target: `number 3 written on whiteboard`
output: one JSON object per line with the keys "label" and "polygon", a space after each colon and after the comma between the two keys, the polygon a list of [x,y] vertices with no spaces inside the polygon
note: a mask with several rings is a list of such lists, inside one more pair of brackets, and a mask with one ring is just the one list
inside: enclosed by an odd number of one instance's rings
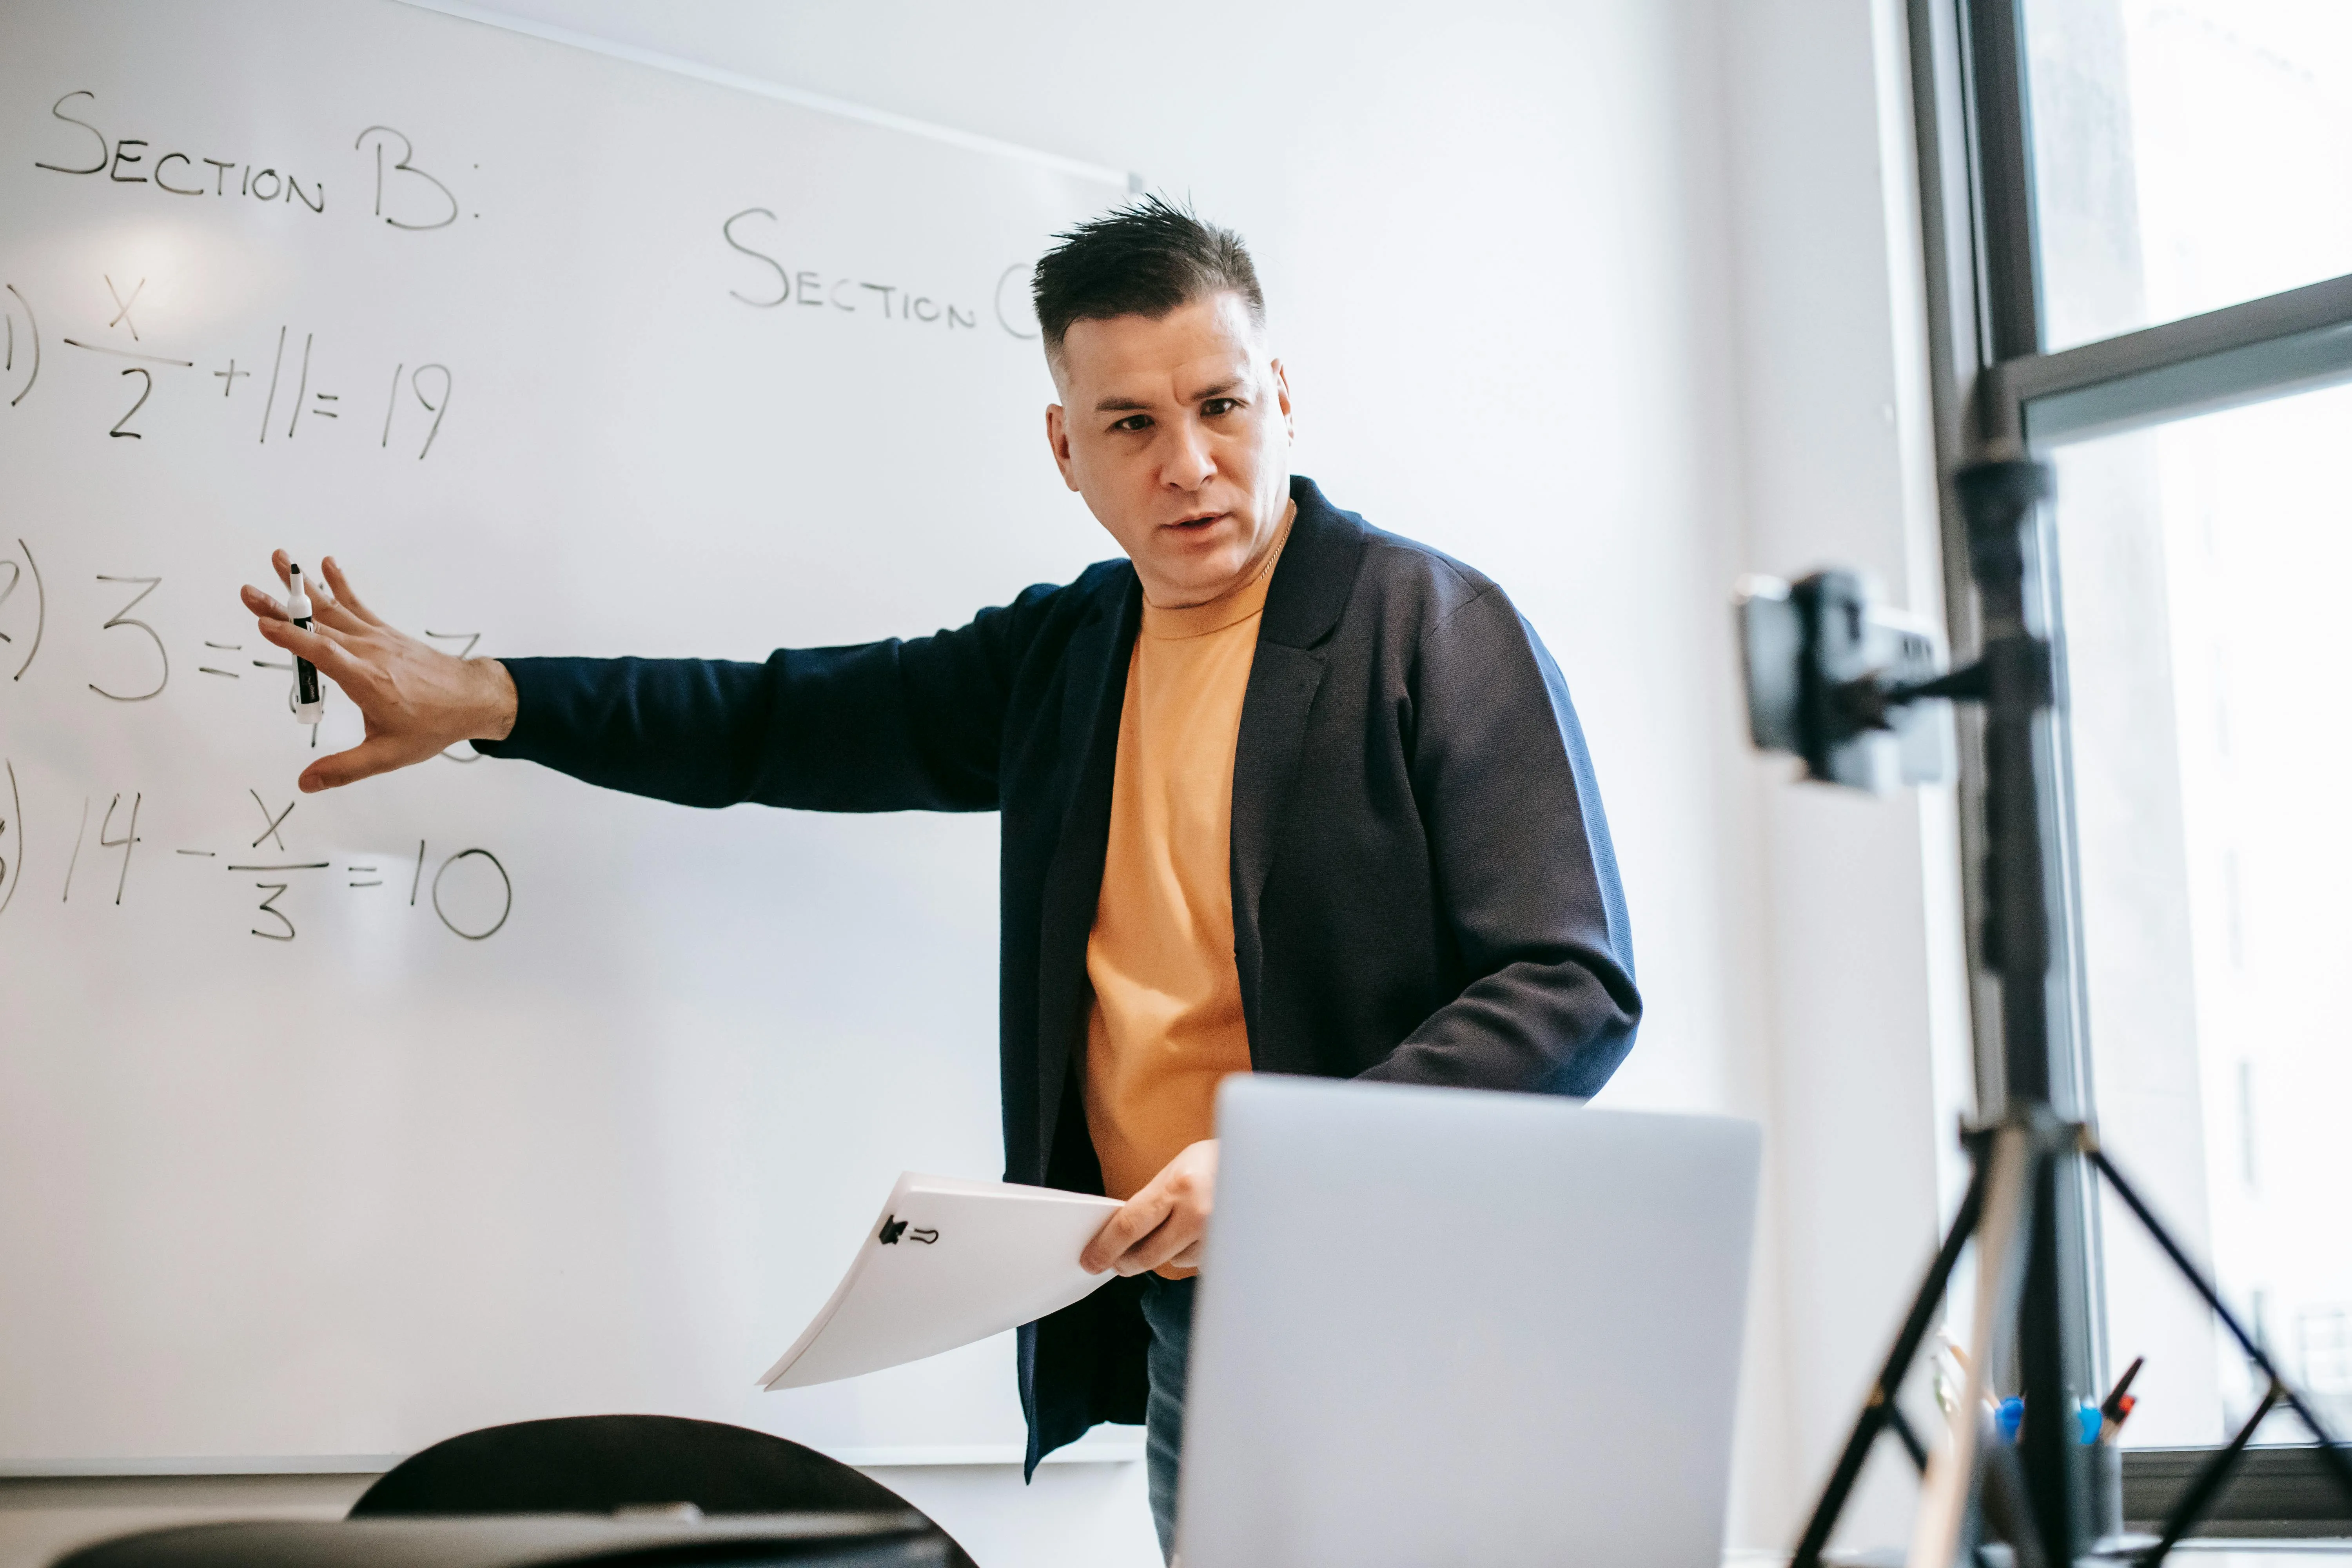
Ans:
{"label": "number 3 written on whiteboard", "polygon": [[103,625],[102,631],[126,627],[143,633],[154,645],[160,666],[154,687],[133,695],[110,691],[92,682],[88,683],[90,690],[111,700],[121,702],[145,701],[160,694],[169,682],[169,659],[163,639],[147,622],[131,616],[130,613],[161,584],[163,578],[99,574],[96,580],[106,583],[145,584],[139,593]]}

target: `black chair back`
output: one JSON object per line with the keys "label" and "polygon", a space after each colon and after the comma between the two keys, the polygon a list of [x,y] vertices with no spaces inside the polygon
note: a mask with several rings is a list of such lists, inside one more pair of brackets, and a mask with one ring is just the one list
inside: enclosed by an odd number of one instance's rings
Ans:
{"label": "black chair back", "polygon": [[[772,1435],[719,1423],[664,1415],[616,1415],[535,1420],[487,1428],[444,1440],[412,1456],[381,1477],[351,1508],[351,1519],[526,1513],[611,1514],[620,1510],[690,1503],[706,1515],[919,1510],[877,1480],[818,1451]],[[950,1540],[950,1568],[973,1568],[972,1560]]]}

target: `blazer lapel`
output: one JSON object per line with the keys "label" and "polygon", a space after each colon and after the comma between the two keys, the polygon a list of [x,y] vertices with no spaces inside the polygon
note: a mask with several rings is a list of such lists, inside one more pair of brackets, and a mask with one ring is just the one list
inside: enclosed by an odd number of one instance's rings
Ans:
{"label": "blazer lapel", "polygon": [[1275,837],[1295,788],[1308,717],[1328,668],[1328,643],[1350,595],[1366,541],[1361,519],[1331,507],[1310,479],[1295,476],[1292,494],[1298,509],[1270,587],[1242,710],[1233,780],[1231,873],[1236,960],[1246,1018],[1255,1056],[1263,953],[1259,903],[1277,847]]}
{"label": "blazer lapel", "polygon": [[1275,853],[1274,831],[1295,783],[1306,721],[1324,676],[1327,662],[1323,650],[1297,648],[1265,641],[1262,635],[1250,672],[1236,747],[1232,801],[1232,889],[1236,963],[1253,1040],[1262,959],[1258,917],[1260,899]]}
{"label": "blazer lapel", "polygon": [[1129,660],[1140,619],[1140,587],[1131,573],[1124,577],[1124,591],[1107,595],[1094,616],[1074,635],[1064,654],[1066,686],[1062,752],[1066,781],[1060,835],[1043,885],[1040,915],[1038,1044],[1039,1177],[1052,1152],[1067,1066],[1082,1047],[1087,994],[1086,953],[1097,904],[1107,851],[1118,736]]}

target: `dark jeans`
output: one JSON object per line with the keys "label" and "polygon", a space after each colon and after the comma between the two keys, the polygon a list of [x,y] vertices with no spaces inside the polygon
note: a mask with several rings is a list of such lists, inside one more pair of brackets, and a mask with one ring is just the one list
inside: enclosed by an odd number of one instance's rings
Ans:
{"label": "dark jeans", "polygon": [[1196,1279],[1170,1281],[1156,1275],[1144,1276],[1141,1307],[1151,1337],[1147,1355],[1149,1384],[1146,1425],[1147,1460],[1150,1502],[1163,1556],[1172,1558],[1183,1422],[1183,1404]]}

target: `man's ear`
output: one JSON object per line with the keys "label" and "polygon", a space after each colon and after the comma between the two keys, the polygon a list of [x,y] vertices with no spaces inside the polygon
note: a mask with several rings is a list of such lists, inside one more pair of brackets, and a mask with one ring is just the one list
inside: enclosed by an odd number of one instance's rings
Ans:
{"label": "man's ear", "polygon": [[1045,413],[1047,439],[1056,464],[1068,489],[1076,492],[1080,489],[1074,473],[1065,411],[1061,404],[1048,405]]}
{"label": "man's ear", "polygon": [[1290,392],[1287,384],[1286,373],[1280,359],[1276,358],[1269,361],[1269,366],[1276,390],[1278,406],[1284,417],[1286,436],[1295,442],[1295,419]]}

